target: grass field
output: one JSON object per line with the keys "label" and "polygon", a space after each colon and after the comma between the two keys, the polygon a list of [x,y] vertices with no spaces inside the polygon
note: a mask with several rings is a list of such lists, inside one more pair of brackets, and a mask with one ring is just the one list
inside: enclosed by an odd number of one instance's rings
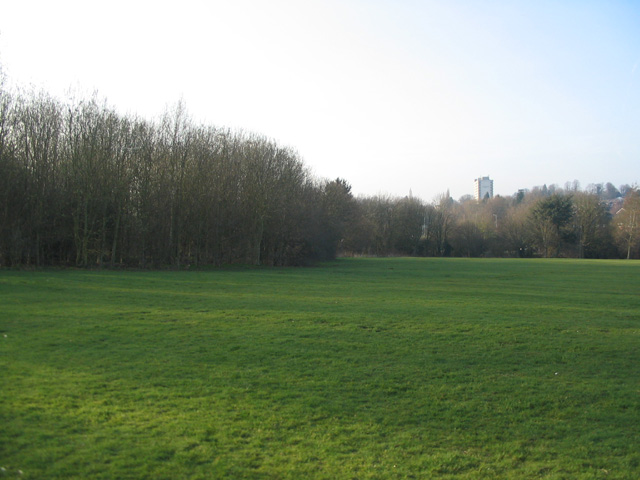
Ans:
{"label": "grass field", "polygon": [[334,479],[457,478],[640,479],[640,263],[608,261],[463,259],[345,259],[319,267],[302,269],[243,269],[177,272],[48,271],[29,272],[0,271],[0,477],[32,479],[197,478]]}

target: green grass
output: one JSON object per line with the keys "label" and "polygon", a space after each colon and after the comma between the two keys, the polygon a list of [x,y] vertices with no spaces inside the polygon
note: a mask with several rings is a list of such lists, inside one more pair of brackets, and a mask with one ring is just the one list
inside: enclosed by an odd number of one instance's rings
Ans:
{"label": "green grass", "polygon": [[640,477],[640,263],[607,261],[465,259],[348,259],[309,269],[244,269],[180,272],[0,271],[0,478],[66,479],[187,478],[343,479],[456,478],[632,479]]}

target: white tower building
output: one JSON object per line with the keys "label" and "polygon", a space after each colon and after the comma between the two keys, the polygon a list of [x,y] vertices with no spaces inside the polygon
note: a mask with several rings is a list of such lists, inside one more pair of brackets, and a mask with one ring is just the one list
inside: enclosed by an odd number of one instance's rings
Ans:
{"label": "white tower building", "polygon": [[480,201],[486,198],[493,198],[493,181],[487,175],[486,177],[482,177],[474,179],[474,196],[477,201]]}

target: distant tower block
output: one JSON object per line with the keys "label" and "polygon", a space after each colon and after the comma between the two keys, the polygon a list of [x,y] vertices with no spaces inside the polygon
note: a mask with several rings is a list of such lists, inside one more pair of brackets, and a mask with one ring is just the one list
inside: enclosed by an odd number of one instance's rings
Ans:
{"label": "distant tower block", "polygon": [[493,198],[493,180],[486,176],[474,180],[474,196],[477,201],[480,201],[486,198]]}

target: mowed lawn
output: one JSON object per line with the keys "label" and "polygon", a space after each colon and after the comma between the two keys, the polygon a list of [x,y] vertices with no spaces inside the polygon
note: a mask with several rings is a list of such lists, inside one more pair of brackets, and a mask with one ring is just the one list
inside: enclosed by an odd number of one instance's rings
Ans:
{"label": "mowed lawn", "polygon": [[640,263],[620,261],[481,259],[345,259],[313,268],[141,272],[83,271],[0,272],[0,478],[47,479],[197,479],[201,478],[330,479],[461,478],[640,479]]}

